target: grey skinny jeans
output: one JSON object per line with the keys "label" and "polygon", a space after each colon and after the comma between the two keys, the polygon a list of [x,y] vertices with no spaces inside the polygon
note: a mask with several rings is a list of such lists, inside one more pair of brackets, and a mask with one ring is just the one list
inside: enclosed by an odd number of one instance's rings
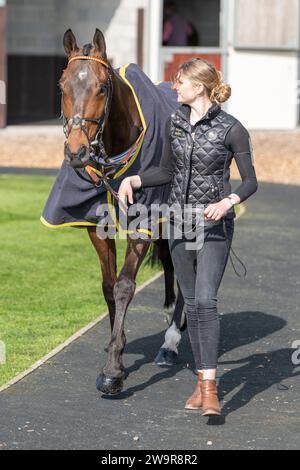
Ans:
{"label": "grey skinny jeans", "polygon": [[[219,317],[217,310],[217,294],[225,270],[229,255],[228,243],[231,247],[234,231],[234,219],[224,219],[218,224],[208,229],[204,234],[203,245],[200,249],[186,250],[186,243],[192,241],[185,238],[175,240],[171,230],[169,243],[176,276],[182,291],[185,302],[185,309],[189,336],[197,370],[208,369],[216,369],[218,360],[220,328]],[[228,241],[226,242],[223,223],[226,223]]]}

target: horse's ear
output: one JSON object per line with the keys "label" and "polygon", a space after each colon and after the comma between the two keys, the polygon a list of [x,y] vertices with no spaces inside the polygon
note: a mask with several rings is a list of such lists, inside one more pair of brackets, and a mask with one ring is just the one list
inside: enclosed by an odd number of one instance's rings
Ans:
{"label": "horse's ear", "polygon": [[105,59],[107,59],[106,52],[106,45],[103,33],[97,28],[96,27],[95,33],[93,39],[93,43],[97,52],[100,52],[101,56]]}
{"label": "horse's ear", "polygon": [[63,41],[64,48],[67,54],[70,55],[70,53],[74,51],[78,51],[79,49],[76,43],[76,39],[71,29],[69,29],[65,32],[64,36]]}

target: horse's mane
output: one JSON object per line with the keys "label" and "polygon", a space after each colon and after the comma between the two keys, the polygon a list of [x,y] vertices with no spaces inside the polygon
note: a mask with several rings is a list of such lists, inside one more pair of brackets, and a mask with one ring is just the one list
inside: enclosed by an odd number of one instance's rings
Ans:
{"label": "horse's mane", "polygon": [[94,46],[90,43],[86,44],[82,47],[82,54],[86,56],[88,56],[89,55],[91,50],[93,47]]}

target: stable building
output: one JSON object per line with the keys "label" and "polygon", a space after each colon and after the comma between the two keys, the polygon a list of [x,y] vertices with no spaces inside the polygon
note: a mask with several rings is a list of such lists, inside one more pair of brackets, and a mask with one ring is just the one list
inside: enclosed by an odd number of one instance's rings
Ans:
{"label": "stable building", "polygon": [[294,130],[300,123],[300,0],[189,0],[172,2],[177,14],[194,27],[194,41],[191,45],[163,44],[164,13],[167,1],[161,0],[87,0],[83,3],[79,0],[48,0],[44,2],[40,0],[0,0],[0,125],[41,121],[58,118],[60,111],[60,97],[57,82],[66,64],[66,59],[62,44],[63,33],[71,27],[80,45],[91,41],[96,27],[102,30],[106,39],[108,56],[115,68],[130,62],[138,63],[153,80],[169,80],[172,73],[179,63],[192,57],[203,57],[212,62],[222,71],[224,78],[232,87],[232,98],[224,105],[224,109],[238,118],[250,129]]}

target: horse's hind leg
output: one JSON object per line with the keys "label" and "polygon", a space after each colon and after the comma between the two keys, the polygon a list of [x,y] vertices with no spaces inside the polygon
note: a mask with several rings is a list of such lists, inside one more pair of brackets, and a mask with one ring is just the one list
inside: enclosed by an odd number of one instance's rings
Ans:
{"label": "horse's hind leg", "polygon": [[92,243],[94,246],[99,257],[102,274],[102,286],[103,294],[107,304],[109,312],[111,330],[112,332],[115,318],[115,303],[113,291],[116,280],[116,274],[117,270],[116,263],[116,245],[114,239],[102,239],[98,237],[95,227],[88,227],[88,233]]}
{"label": "horse's hind leg", "polygon": [[165,337],[165,342],[161,347],[155,359],[155,363],[160,366],[170,366],[175,365],[178,361],[178,347],[181,340],[181,332],[186,329],[186,318],[184,310],[184,300],[179,285],[178,286],[178,291],[176,303],[174,313],[169,327],[166,332]]}
{"label": "horse's hind leg", "polygon": [[177,299],[174,288],[174,270],[169,247],[168,240],[164,239],[160,239],[156,242],[157,248],[157,257],[163,264],[165,279],[165,303],[164,307],[168,309],[168,321],[169,327],[166,332],[165,337],[165,341],[158,353],[155,359],[155,364],[162,366],[172,366],[178,362],[178,347],[181,340],[181,333],[186,327],[186,319],[184,311],[184,300],[178,283],[178,288]]}
{"label": "horse's hind leg", "polygon": [[129,238],[128,240],[126,256],[124,265],[116,281],[114,289],[114,294],[116,309],[115,321],[112,334],[112,338],[108,348],[108,358],[106,364],[97,379],[97,386],[98,390],[106,394],[115,394],[120,393],[123,387],[123,381],[125,377],[122,361],[122,355],[126,342],[126,338],[124,332],[124,326],[125,318],[128,306],[132,299],[134,294],[136,285],[135,280],[138,270],[150,245],[149,241],[140,239],[134,240]]}

